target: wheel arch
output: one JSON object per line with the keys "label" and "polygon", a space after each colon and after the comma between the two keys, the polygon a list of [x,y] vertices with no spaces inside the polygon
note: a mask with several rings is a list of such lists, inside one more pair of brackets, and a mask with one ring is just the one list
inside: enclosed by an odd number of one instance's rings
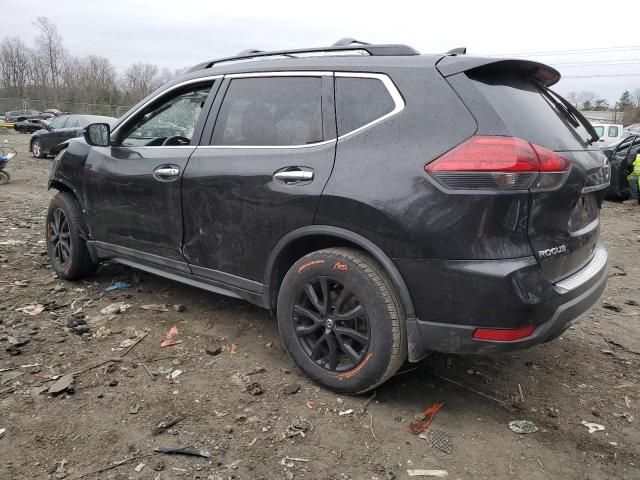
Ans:
{"label": "wheel arch", "polygon": [[271,308],[275,308],[280,285],[287,271],[298,259],[307,254],[323,248],[336,247],[353,247],[365,251],[379,262],[395,287],[400,297],[406,317],[410,319],[415,318],[415,311],[409,290],[401,274],[392,261],[378,246],[368,239],[354,232],[338,227],[323,225],[313,225],[294,230],[281,238],[273,249],[267,261],[264,280],[266,298],[265,303]]}

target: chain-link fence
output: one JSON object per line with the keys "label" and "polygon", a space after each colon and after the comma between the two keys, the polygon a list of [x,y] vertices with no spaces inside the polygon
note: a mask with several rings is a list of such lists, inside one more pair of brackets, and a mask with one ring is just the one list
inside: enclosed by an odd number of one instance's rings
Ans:
{"label": "chain-link fence", "polygon": [[17,110],[36,110],[41,111],[54,108],[66,112],[77,114],[112,116],[117,118],[124,114],[131,106],[69,102],[62,101],[29,99],[11,98],[0,98],[0,116],[3,116],[5,112]]}

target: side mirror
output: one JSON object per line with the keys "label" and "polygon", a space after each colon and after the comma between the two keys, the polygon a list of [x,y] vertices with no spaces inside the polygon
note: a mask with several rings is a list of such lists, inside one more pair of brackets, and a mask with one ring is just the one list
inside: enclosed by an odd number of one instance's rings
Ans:
{"label": "side mirror", "polygon": [[94,123],[88,125],[83,132],[84,138],[87,143],[92,146],[100,146],[104,147],[109,146],[110,132],[110,125],[106,123]]}

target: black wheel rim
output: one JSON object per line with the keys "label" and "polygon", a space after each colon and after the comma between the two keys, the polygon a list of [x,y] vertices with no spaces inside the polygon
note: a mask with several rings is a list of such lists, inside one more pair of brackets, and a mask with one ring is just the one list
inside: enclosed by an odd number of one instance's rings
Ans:
{"label": "black wheel rim", "polygon": [[370,329],[368,316],[365,308],[350,288],[334,278],[326,277],[316,277],[303,286],[292,309],[294,332],[299,343],[305,353],[314,363],[331,372],[342,372],[351,370],[363,361],[368,352],[370,341]]}
{"label": "black wheel rim", "polygon": [[51,247],[54,260],[61,265],[65,265],[72,254],[72,247],[69,223],[65,214],[62,210],[58,208],[53,211],[52,217],[49,223],[49,240]]}

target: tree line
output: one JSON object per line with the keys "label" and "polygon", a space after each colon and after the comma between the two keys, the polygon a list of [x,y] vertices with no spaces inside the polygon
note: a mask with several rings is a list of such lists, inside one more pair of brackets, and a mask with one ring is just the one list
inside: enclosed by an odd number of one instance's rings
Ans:
{"label": "tree line", "polygon": [[569,92],[566,96],[567,100],[571,102],[577,108],[584,111],[604,111],[619,112],[622,121],[625,125],[640,122],[640,87],[631,91],[627,90],[622,93],[619,99],[611,106],[607,100],[599,97],[596,93],[591,91]]}
{"label": "tree line", "polygon": [[21,37],[4,37],[0,43],[0,97],[29,99],[81,104],[132,105],[178,74],[152,64],[141,62],[133,63],[120,74],[108,58],[95,55],[80,57],[70,54],[64,47],[62,38],[55,24],[45,17],[38,17],[33,23],[36,35],[32,46],[27,45]]}

